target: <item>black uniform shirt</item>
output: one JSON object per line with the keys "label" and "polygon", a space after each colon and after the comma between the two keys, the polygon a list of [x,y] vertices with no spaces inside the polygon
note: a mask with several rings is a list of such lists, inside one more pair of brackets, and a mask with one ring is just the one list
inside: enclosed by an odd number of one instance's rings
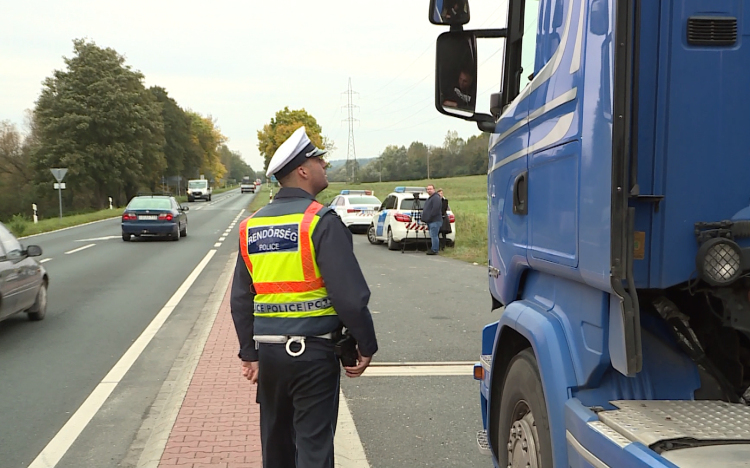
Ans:
{"label": "black uniform shirt", "polygon": [[[368,306],[370,292],[353,251],[352,235],[334,211],[328,211],[319,220],[312,234],[315,258],[333,306],[339,318],[356,339],[362,356],[371,357],[378,349],[373,323]],[[252,287],[252,279],[242,256],[238,255],[230,298],[231,311],[240,344],[240,358],[244,361],[258,361],[253,339],[253,316],[255,291]],[[312,195],[299,188],[281,188],[275,198],[300,198],[315,199]]]}

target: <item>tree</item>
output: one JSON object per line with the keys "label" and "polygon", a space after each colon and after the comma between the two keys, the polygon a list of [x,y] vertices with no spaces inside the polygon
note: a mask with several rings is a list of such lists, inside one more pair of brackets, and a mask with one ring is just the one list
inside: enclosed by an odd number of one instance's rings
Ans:
{"label": "tree", "polygon": [[166,167],[163,173],[167,176],[183,176],[187,178],[193,177],[200,171],[203,155],[203,150],[194,138],[191,132],[192,121],[190,116],[170,97],[165,89],[156,86],[149,89],[161,106],[161,112],[164,128],[164,135],[165,141],[163,151],[165,156]]}
{"label": "tree", "polygon": [[38,181],[48,181],[50,167],[65,167],[69,169],[66,178],[69,194],[81,207],[104,208],[108,195],[130,198],[141,187],[156,188],[167,165],[163,152],[164,133],[160,106],[153,94],[147,91],[143,85],[143,75],[124,65],[124,58],[111,48],[102,49],[94,43],[79,39],[74,41],[74,57],[64,59],[66,70],[55,70],[52,77],[45,79],[35,110],[39,133],[39,145],[33,156]]}
{"label": "tree", "polygon": [[226,167],[227,172],[224,178],[228,180],[241,181],[243,176],[249,176],[254,180],[256,177],[252,167],[244,161],[239,153],[231,151],[226,145],[222,145],[219,152],[222,164]]}
{"label": "tree", "polygon": [[264,158],[264,170],[267,170],[268,166],[273,155],[278,148],[295,130],[304,125],[306,129],[307,134],[314,145],[319,148],[324,148],[331,151],[333,147],[333,141],[323,137],[321,134],[322,129],[314,117],[309,114],[303,109],[290,111],[287,106],[282,110],[277,112],[274,118],[272,118],[269,124],[264,125],[263,129],[257,132],[258,140],[258,148],[260,153]]}
{"label": "tree", "polygon": [[219,152],[220,147],[227,141],[226,136],[222,135],[214,120],[210,116],[204,117],[197,113],[193,112],[187,113],[191,120],[191,133],[194,141],[198,144],[202,151],[202,157],[201,164],[199,168],[200,174],[204,174],[209,179],[217,180],[223,178],[226,170],[220,159]]}

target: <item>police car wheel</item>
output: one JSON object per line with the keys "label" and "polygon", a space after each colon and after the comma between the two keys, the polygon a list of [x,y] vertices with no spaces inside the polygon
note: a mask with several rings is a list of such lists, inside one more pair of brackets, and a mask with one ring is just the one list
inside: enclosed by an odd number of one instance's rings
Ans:
{"label": "police car wheel", "polygon": [[533,466],[541,468],[553,468],[549,420],[537,363],[532,350],[528,348],[519,353],[511,360],[503,385],[498,422],[497,441],[498,458],[499,466],[511,468]]}
{"label": "police car wheel", "polygon": [[387,246],[389,250],[396,250],[400,249],[400,244],[397,242],[393,240],[392,232],[390,228],[389,227],[387,234]]}
{"label": "police car wheel", "polygon": [[378,244],[382,244],[382,241],[378,240],[376,236],[376,232],[375,227],[374,225],[370,225],[367,231],[367,235],[368,239],[369,242],[374,245]]}

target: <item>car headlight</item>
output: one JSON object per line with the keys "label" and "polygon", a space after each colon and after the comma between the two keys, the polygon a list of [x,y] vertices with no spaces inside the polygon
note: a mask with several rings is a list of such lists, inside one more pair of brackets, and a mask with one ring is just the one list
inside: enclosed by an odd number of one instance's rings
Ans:
{"label": "car headlight", "polygon": [[742,251],[739,245],[735,242],[729,239],[723,238],[712,238],[703,243],[699,249],[696,258],[696,264],[700,277],[708,283],[714,286],[725,286],[733,282],[739,277],[742,272]]}

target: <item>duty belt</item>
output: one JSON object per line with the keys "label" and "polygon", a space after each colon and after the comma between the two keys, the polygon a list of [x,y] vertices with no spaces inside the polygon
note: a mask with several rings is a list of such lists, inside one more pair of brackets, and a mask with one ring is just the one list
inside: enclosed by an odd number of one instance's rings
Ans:
{"label": "duty belt", "polygon": [[[253,338],[256,343],[270,343],[277,344],[286,343],[286,350],[289,355],[293,357],[297,357],[304,353],[305,349],[305,340],[307,337],[303,336],[281,335],[254,335]],[[314,338],[328,339],[332,341],[334,333],[332,332],[326,334],[314,336]],[[293,342],[299,343],[301,348],[297,351],[291,351],[291,343],[295,343]]]}

